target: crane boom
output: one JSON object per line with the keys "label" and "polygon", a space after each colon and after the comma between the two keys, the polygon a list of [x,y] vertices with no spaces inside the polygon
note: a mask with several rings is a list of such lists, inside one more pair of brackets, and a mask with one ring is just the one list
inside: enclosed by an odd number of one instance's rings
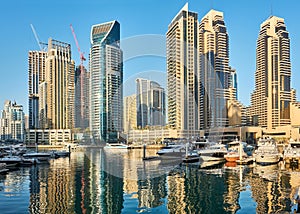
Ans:
{"label": "crane boom", "polygon": [[71,23],[70,26],[75,42],[75,43],[77,47],[78,51],[80,55],[81,64],[86,60],[83,54],[80,49],[80,48],[76,35],[73,27]]}
{"label": "crane boom", "polygon": [[36,32],[33,25],[31,23],[30,25],[36,40],[39,46],[40,50],[44,50],[43,49],[41,45],[41,42],[40,42]]}
{"label": "crane boom", "polygon": [[80,56],[80,97],[81,101],[80,105],[81,113],[81,122],[80,122],[81,124],[84,118],[84,114],[85,104],[86,106],[84,99],[84,72],[83,61],[85,61],[86,60],[84,56],[83,52],[81,52],[79,44],[74,30],[72,24],[70,24],[70,26],[75,42],[76,45]]}

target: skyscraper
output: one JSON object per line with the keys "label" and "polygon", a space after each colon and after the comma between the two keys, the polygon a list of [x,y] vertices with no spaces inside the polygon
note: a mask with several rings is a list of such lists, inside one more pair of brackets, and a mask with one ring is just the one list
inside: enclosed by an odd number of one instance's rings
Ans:
{"label": "skyscraper", "polygon": [[47,55],[47,52],[43,51],[29,51],[28,56],[28,80],[29,108],[29,127],[30,129],[34,129],[39,128],[39,84],[45,81],[45,69],[46,65],[45,63]]}
{"label": "skyscraper", "polygon": [[74,94],[75,88],[74,84],[75,74],[75,64],[73,60],[71,60],[71,48],[70,44],[54,40],[50,38],[48,41],[48,55],[46,61],[46,66],[45,83],[41,84],[43,96],[42,96],[47,102],[40,101],[45,103],[45,106],[40,106],[46,109],[40,109],[45,117],[42,121],[46,121],[43,128],[58,129],[70,129],[74,127]]}
{"label": "skyscraper", "polygon": [[222,12],[211,10],[204,16],[199,24],[199,68],[200,72],[199,97],[200,102],[199,109],[200,115],[199,122],[200,127],[206,129],[216,127],[224,127],[228,125],[227,110],[227,102],[231,95],[232,97],[232,92],[236,93],[236,90],[230,89],[236,87],[236,78],[235,70],[231,69],[229,65],[229,46],[228,35],[225,24],[223,14]]}
{"label": "skyscraper", "polygon": [[198,73],[197,47],[198,43],[198,17],[197,13],[188,10],[188,4],[186,4],[179,12],[168,26],[168,30],[166,34],[167,40],[167,76],[168,98],[168,122],[170,128],[180,130],[196,130],[199,128],[198,123]]}
{"label": "skyscraper", "polygon": [[92,131],[93,139],[97,141],[116,141],[118,137],[118,133],[123,130],[123,108],[122,110],[123,102],[123,91],[122,87],[123,81],[123,67],[122,52],[120,48],[120,24],[116,21],[109,22],[92,26],[91,33],[90,65],[90,130]]}
{"label": "skyscraper", "polygon": [[25,121],[24,117],[23,106],[19,105],[15,102],[12,103],[11,101],[5,101],[4,108],[5,109],[1,112],[0,123],[0,139],[3,140],[15,140],[22,141],[24,140],[25,130]]}
{"label": "skyscraper", "polygon": [[134,95],[124,97],[124,123],[123,128],[124,126],[124,132],[127,133],[134,128],[137,128],[137,107],[136,98],[136,94],[132,94]]}
{"label": "skyscraper", "polygon": [[137,97],[136,99],[137,109],[137,127],[142,128],[149,126],[165,126],[165,95],[164,90],[157,82],[145,79],[139,78],[136,79],[137,87],[136,93]]}
{"label": "skyscraper", "polygon": [[89,127],[89,87],[90,73],[86,70],[84,66],[83,65],[81,70],[81,65],[76,68],[75,73],[75,127],[78,128],[85,129]]}
{"label": "skyscraper", "polygon": [[287,32],[285,22],[284,24],[284,19],[278,17],[272,16],[261,24],[259,35],[257,40],[256,57],[255,88],[251,98],[252,116],[252,120],[258,125],[265,128],[272,129],[276,127],[290,124],[290,113],[291,91],[290,83],[291,81],[290,45],[289,33]]}

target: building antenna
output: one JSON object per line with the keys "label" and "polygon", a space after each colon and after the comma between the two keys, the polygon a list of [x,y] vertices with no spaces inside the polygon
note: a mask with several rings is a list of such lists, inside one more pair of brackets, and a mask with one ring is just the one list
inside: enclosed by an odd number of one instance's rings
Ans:
{"label": "building antenna", "polygon": [[273,16],[273,2],[274,1],[270,0],[270,12],[271,14],[269,15]]}
{"label": "building antenna", "polygon": [[213,9],[213,0],[211,0],[211,9]]}

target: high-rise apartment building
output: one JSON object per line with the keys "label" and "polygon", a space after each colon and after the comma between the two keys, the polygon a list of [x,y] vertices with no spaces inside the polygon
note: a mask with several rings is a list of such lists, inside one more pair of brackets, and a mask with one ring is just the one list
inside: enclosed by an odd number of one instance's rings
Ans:
{"label": "high-rise apartment building", "polygon": [[6,101],[4,105],[4,109],[1,113],[0,124],[0,139],[3,140],[12,140],[23,141],[25,136],[25,121],[24,117],[25,117],[23,110],[23,106],[21,105],[16,104],[16,102],[12,103],[11,101]]}
{"label": "high-rise apartment building", "polygon": [[[198,106],[200,114],[199,121],[199,125],[202,129],[206,129],[216,127],[224,127],[228,125],[228,121],[227,102],[230,97],[234,96],[236,97],[236,90],[231,89],[236,87],[236,73],[229,65],[229,43],[228,35],[225,24],[223,14],[222,12],[211,10],[204,16],[199,24],[199,35],[198,39],[199,45],[198,49],[199,51],[199,69],[200,73],[199,94],[200,105]],[[233,91],[235,95],[231,95]]]}
{"label": "high-rise apartment building", "polygon": [[119,133],[123,130],[123,108],[122,110],[123,102],[123,67],[122,52],[120,48],[120,24],[116,21],[109,22],[92,26],[91,33],[90,65],[90,129],[94,140],[103,142],[106,141],[116,141]]}
{"label": "high-rise apartment building", "polygon": [[43,51],[29,51],[28,56],[28,85],[29,103],[28,101],[29,107],[29,127],[30,129],[34,129],[39,128],[39,84],[41,84],[44,80],[45,82],[45,72],[47,52]]}
{"label": "high-rise apartment building", "polygon": [[199,130],[198,121],[198,107],[199,103],[198,88],[198,53],[197,49],[198,41],[198,17],[197,13],[188,10],[188,4],[186,4],[179,12],[168,26],[168,30],[166,34],[167,40],[167,76],[168,98],[168,122],[170,128],[180,130]]}
{"label": "high-rise apartment building", "polygon": [[89,87],[90,73],[88,72],[87,71],[85,67],[80,65],[80,66],[76,67],[75,74],[75,127],[78,128],[85,129],[89,127]]}
{"label": "high-rise apartment building", "polygon": [[131,130],[135,128],[137,128],[137,109],[136,94],[135,94],[128,96],[124,97],[124,121],[123,125],[124,129],[124,133],[128,133]]}
{"label": "high-rise apartment building", "polygon": [[252,120],[255,124],[265,128],[272,129],[281,126],[290,124],[290,113],[291,91],[291,74],[290,51],[290,41],[288,32],[283,18],[272,16],[261,24],[259,35],[257,40],[256,57],[255,88],[254,92],[251,96],[251,106]]}
{"label": "high-rise apartment building", "polygon": [[137,111],[137,128],[143,128],[147,126],[165,126],[165,94],[164,90],[157,82],[145,79],[139,78],[136,79],[137,87],[136,93],[137,99],[136,97]]}
{"label": "high-rise apartment building", "polygon": [[40,89],[41,97],[46,100],[40,100],[40,115],[44,115],[44,118],[40,118],[43,122],[44,127],[40,128],[59,129],[72,129],[74,126],[74,102],[75,82],[74,84],[75,76],[75,64],[71,57],[71,48],[70,44],[54,40],[50,38],[48,41],[48,52],[46,60],[46,65],[45,82],[40,84]]}

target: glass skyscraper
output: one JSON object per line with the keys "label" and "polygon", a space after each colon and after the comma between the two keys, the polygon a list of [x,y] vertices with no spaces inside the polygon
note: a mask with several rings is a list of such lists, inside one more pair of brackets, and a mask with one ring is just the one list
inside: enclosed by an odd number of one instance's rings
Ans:
{"label": "glass skyscraper", "polygon": [[75,74],[75,127],[78,128],[85,129],[89,127],[89,83],[90,73],[85,70],[87,69],[83,66],[80,65],[76,67]]}
{"label": "glass skyscraper", "polygon": [[165,94],[164,90],[157,82],[140,78],[136,79],[137,86],[136,95],[137,95],[136,99],[137,105],[137,128],[144,128],[147,126],[165,126]]}
{"label": "glass skyscraper", "polygon": [[123,103],[123,91],[122,87],[123,79],[123,73],[122,52],[120,48],[120,24],[116,21],[113,21],[105,23],[99,24],[92,26],[91,33],[90,65],[90,131],[95,142],[113,142],[117,141],[118,135],[123,129],[123,111],[122,107]]}

